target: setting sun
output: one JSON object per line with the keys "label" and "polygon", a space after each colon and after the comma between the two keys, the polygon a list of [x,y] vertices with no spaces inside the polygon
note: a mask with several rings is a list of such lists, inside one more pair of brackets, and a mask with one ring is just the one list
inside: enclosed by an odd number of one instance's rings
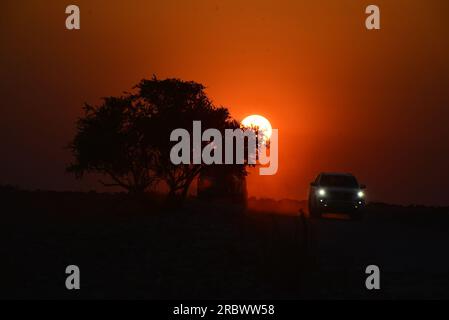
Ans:
{"label": "setting sun", "polygon": [[272,134],[272,127],[269,121],[264,117],[260,115],[251,115],[246,117],[242,120],[241,125],[242,127],[251,128],[256,128],[261,132],[263,133],[264,140],[269,140]]}

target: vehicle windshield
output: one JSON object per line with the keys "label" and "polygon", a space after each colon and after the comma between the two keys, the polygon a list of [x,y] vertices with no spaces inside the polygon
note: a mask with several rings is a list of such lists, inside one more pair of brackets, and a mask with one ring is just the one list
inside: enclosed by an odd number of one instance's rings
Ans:
{"label": "vehicle windshield", "polygon": [[356,188],[358,187],[358,183],[355,177],[354,176],[346,175],[323,175],[320,180],[320,185],[326,187],[335,187],[352,188]]}

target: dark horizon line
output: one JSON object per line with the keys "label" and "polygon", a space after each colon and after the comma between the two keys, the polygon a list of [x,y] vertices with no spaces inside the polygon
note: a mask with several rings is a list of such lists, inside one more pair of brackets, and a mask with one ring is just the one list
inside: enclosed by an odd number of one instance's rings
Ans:
{"label": "dark horizon line", "polygon": [[[0,184],[0,193],[9,189],[9,191],[17,192],[54,193],[91,194],[118,195],[131,195],[126,191],[101,191],[94,189],[88,191],[76,190],[64,190],[34,189],[24,189],[17,185],[9,184]],[[386,206],[396,207],[411,208],[420,208],[443,209],[449,209],[449,205],[431,205],[411,203],[407,204],[391,203],[384,202],[380,200],[373,201],[369,201],[367,205]],[[261,196],[263,197],[249,196],[248,195],[247,200],[263,201],[265,200],[277,202],[286,201],[292,201],[302,203],[307,203],[306,199],[278,198],[280,199]],[[166,196],[166,193],[162,192],[155,191],[151,191],[146,193],[149,195],[160,196]]]}

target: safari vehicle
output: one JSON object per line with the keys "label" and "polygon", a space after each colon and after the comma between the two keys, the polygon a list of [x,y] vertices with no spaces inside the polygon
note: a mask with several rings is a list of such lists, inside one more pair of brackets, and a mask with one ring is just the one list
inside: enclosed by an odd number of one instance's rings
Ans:
{"label": "safari vehicle", "polygon": [[362,210],[366,205],[364,188],[365,190],[367,186],[359,184],[354,175],[347,173],[320,173],[315,180],[315,181],[310,184],[310,188],[308,201],[309,205],[309,212],[311,217],[320,217],[322,213],[347,213],[354,219],[360,219],[362,215]]}

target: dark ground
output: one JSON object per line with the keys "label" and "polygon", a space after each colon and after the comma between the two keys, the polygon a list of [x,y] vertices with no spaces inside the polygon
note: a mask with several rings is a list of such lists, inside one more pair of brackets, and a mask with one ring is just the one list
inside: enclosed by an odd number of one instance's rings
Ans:
{"label": "dark ground", "polygon": [[[152,198],[143,202],[134,200],[123,194],[27,192],[3,187],[0,193],[2,213],[0,247],[2,284],[0,288],[0,298],[69,298],[217,299],[392,298],[449,298],[449,210],[445,208],[403,207],[374,204],[367,209],[366,218],[361,221],[349,221],[343,216],[328,216],[319,220],[301,219],[290,200],[287,206],[290,212],[276,213],[264,202],[265,212],[255,212],[255,199],[250,201],[250,210],[244,214],[235,206],[218,203],[213,204],[189,200],[184,209],[167,209],[159,199]],[[365,289],[365,266],[375,264],[381,268],[381,291],[374,292]],[[69,291],[65,288],[65,267],[71,264],[79,265],[81,272],[81,290]],[[298,209],[305,204],[297,202]]]}

